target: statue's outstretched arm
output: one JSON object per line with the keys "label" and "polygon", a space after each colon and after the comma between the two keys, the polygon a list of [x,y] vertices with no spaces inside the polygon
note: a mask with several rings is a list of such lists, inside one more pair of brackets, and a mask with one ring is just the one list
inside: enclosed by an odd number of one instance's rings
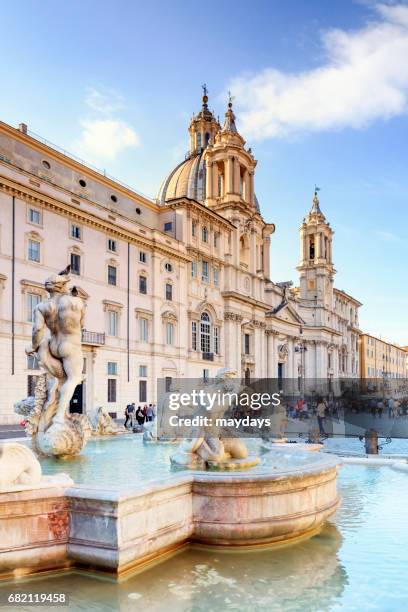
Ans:
{"label": "statue's outstretched arm", "polygon": [[44,336],[45,324],[45,320],[43,315],[41,311],[38,306],[34,309],[33,314],[32,341],[32,352],[37,351],[42,340]]}

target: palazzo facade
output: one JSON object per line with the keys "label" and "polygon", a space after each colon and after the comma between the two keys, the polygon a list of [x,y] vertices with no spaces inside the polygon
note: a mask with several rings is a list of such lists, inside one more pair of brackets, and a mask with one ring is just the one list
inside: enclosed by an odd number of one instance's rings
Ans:
{"label": "palazzo facade", "polygon": [[82,411],[101,405],[122,416],[125,404],[156,401],[156,380],[162,377],[168,386],[173,378],[210,378],[222,367],[232,368],[246,380],[265,378],[322,378],[359,377],[359,301],[333,286],[332,230],[321,210],[317,192],[300,228],[299,284],[273,282],[270,278],[270,246],[276,226],[264,220],[255,192],[256,159],[237,129],[231,101],[222,127],[208,108],[208,98],[204,95],[200,112],[194,116],[189,127],[190,147],[185,159],[165,177],[156,200],[151,200],[32,137],[23,123],[17,130],[0,121],[0,382],[3,394],[0,410],[0,424],[19,421],[13,411],[14,402],[31,393],[39,370],[35,359],[26,357],[24,349],[30,341],[33,307],[45,296],[44,279],[71,264],[73,282],[87,305],[83,342],[85,383],[78,387],[70,409]]}

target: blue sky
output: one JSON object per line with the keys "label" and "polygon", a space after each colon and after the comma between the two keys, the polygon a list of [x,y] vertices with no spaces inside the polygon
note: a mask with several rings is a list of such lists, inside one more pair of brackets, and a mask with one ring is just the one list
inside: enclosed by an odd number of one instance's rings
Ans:
{"label": "blue sky", "polygon": [[114,175],[147,195],[154,196],[163,177],[187,152],[187,126],[192,113],[200,109],[201,83],[208,83],[211,108],[223,118],[228,88],[232,90],[238,126],[257,158],[256,190],[264,217],[277,225],[272,242],[272,278],[276,281],[295,279],[299,252],[298,226],[310,207],[315,182],[320,186],[321,207],[334,229],[334,262],[337,269],[336,286],[356,296],[364,305],[361,310],[361,328],[400,344],[408,344],[407,316],[408,296],[406,239],[408,226],[407,132],[408,126],[408,4],[355,2],[349,0],[229,2],[222,0],[193,4],[184,0],[141,2],[72,1],[68,3],[26,0],[20,3],[3,3],[0,72],[2,90],[0,119],[14,125],[24,120],[30,129]]}

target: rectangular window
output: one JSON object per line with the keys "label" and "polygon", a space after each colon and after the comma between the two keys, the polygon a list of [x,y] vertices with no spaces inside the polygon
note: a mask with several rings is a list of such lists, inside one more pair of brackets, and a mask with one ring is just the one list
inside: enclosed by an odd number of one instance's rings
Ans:
{"label": "rectangular window", "polygon": [[139,376],[143,378],[147,377],[147,366],[145,365],[140,365],[139,368]]}
{"label": "rectangular window", "polygon": [[28,244],[28,260],[40,263],[40,242],[39,242],[35,240],[29,239]]}
{"label": "rectangular window", "polygon": [[214,327],[214,332],[213,330],[214,336],[214,352],[215,354],[219,354],[219,342],[220,332],[219,327]]}
{"label": "rectangular window", "polygon": [[166,376],[165,379],[165,391],[166,393],[170,391],[172,386],[172,377]]}
{"label": "rectangular window", "polygon": [[108,284],[115,286],[117,285],[117,269],[115,266],[109,265],[108,266]]}
{"label": "rectangular window", "polygon": [[108,310],[108,335],[117,337],[118,333],[118,313],[115,311],[110,310],[109,312]]}
{"label": "rectangular window", "polygon": [[192,221],[192,235],[194,238],[197,234],[197,223],[196,221]]}
{"label": "rectangular window", "polygon": [[219,285],[219,270],[218,268],[214,268],[213,270],[213,274],[214,286],[218,287]]}
{"label": "rectangular window", "polygon": [[145,276],[141,275],[140,277],[139,275],[139,292],[142,294],[147,294],[147,279]]}
{"label": "rectangular window", "polygon": [[171,323],[166,323],[166,344],[169,345],[173,345],[174,341],[174,325]]}
{"label": "rectangular window", "polygon": [[191,275],[194,279],[197,275],[197,263],[194,259],[191,263]]}
{"label": "rectangular window", "polygon": [[203,260],[202,263],[202,281],[205,282],[209,282],[209,264],[208,262]]}
{"label": "rectangular window", "polygon": [[80,255],[71,252],[70,257],[71,272],[76,275],[80,275],[81,259]]}
{"label": "rectangular window", "polygon": [[108,375],[112,376],[116,376],[118,371],[117,368],[117,362],[108,362],[107,373]]}
{"label": "rectangular window", "polygon": [[107,247],[109,251],[117,253],[117,245],[116,240],[109,238],[107,242]]}
{"label": "rectangular window", "polygon": [[146,402],[147,400],[147,381],[145,380],[140,380],[139,383],[139,402]]}
{"label": "rectangular window", "polygon": [[27,293],[27,315],[26,320],[29,322],[33,322],[33,315],[35,307],[40,303],[41,299],[39,295],[31,293]]}
{"label": "rectangular window", "polygon": [[196,321],[192,321],[192,350],[196,351],[197,349],[197,323]]}
{"label": "rectangular window", "polygon": [[148,342],[148,320],[145,318],[141,318],[139,321],[139,331],[140,341],[143,342]]}
{"label": "rectangular window", "polygon": [[219,244],[220,233],[219,232],[215,232],[214,235],[214,247],[217,248],[218,248]]}
{"label": "rectangular window", "polygon": [[165,290],[165,299],[171,301],[172,301],[172,286],[170,283],[166,283]]}
{"label": "rectangular window", "polygon": [[244,353],[248,355],[249,353],[250,355],[250,334],[244,334]]}
{"label": "rectangular window", "polygon": [[172,231],[173,223],[171,222],[166,222],[164,225],[164,231],[166,232],[170,232]]}
{"label": "rectangular window", "polygon": [[36,209],[30,208],[29,211],[29,222],[34,224],[39,225],[41,224],[41,215],[40,211]]}
{"label": "rectangular window", "polygon": [[39,370],[40,368],[38,360],[37,355],[31,355],[27,356],[27,369],[32,370]]}
{"label": "rectangular window", "polygon": [[73,224],[71,226],[71,236],[72,238],[80,240],[82,237],[82,229],[80,226]]}
{"label": "rectangular window", "polygon": [[147,261],[147,256],[145,252],[141,251],[139,251],[139,262],[144,263],[148,262]]}
{"label": "rectangular window", "polygon": [[117,380],[115,379],[108,379],[108,398],[107,402],[112,403],[116,402],[117,390],[116,386],[117,384]]}

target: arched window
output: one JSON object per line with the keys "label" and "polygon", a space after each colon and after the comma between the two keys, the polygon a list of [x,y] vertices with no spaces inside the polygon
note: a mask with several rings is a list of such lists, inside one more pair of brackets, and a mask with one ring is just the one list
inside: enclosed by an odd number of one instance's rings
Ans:
{"label": "arched window", "polygon": [[197,150],[200,151],[202,147],[202,141],[201,134],[199,131],[197,134]]}
{"label": "arched window", "polygon": [[210,137],[210,133],[206,132],[205,137],[205,146],[207,147],[209,143]]}
{"label": "arched window", "polygon": [[211,326],[210,317],[207,312],[203,312],[201,316],[200,333],[200,344],[202,352],[208,354],[211,352]]}
{"label": "arched window", "polygon": [[314,236],[312,236],[310,237],[309,250],[309,258],[310,260],[314,260],[315,256],[315,247]]}

